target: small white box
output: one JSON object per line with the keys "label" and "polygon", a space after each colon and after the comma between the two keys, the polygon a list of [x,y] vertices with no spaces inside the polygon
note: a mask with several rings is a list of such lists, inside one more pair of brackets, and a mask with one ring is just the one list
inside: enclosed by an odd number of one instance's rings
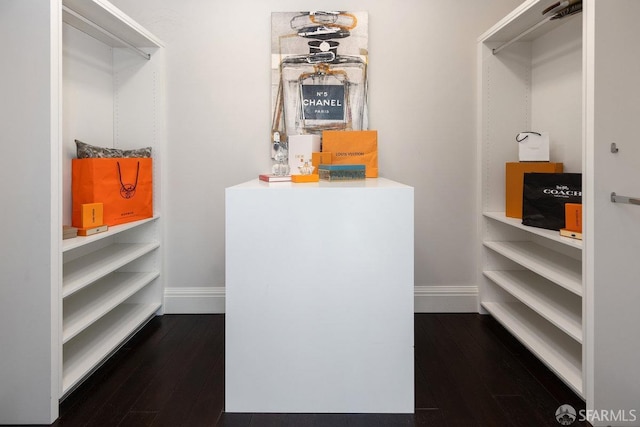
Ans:
{"label": "small white box", "polygon": [[550,161],[549,152],[549,132],[533,132],[529,131],[520,133],[515,137],[519,147],[519,161]]}
{"label": "small white box", "polygon": [[299,168],[303,166],[307,161],[309,166],[312,164],[312,152],[320,152],[321,142],[321,137],[318,135],[292,135],[288,137],[288,158],[291,175],[300,175],[301,173]]}

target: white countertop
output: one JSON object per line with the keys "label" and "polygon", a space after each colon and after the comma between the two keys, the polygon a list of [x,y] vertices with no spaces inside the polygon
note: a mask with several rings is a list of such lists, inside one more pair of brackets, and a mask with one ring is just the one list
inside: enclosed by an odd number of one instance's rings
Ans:
{"label": "white countertop", "polygon": [[294,183],[289,181],[283,182],[268,182],[262,181],[257,178],[228,188],[236,189],[328,189],[361,188],[400,188],[402,187],[411,188],[410,186],[385,178],[368,178],[364,180],[340,181],[328,181],[320,180],[319,182],[307,183]]}

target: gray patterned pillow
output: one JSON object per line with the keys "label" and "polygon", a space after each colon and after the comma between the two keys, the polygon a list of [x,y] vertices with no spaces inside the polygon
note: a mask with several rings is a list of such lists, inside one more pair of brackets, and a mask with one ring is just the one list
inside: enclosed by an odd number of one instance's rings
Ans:
{"label": "gray patterned pillow", "polygon": [[100,147],[91,145],[78,140],[75,140],[77,151],[77,159],[88,158],[147,158],[151,156],[152,147],[146,147],[138,149],[124,150],[112,148]]}
{"label": "gray patterned pillow", "polygon": [[152,149],[151,147],[145,147],[143,148],[127,150],[123,150],[123,156],[121,157],[132,158],[147,158],[151,157],[151,153]]}

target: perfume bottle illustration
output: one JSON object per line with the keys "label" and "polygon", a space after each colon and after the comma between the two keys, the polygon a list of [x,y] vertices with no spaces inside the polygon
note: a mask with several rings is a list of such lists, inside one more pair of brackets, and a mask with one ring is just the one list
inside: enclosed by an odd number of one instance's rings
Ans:
{"label": "perfume bottle illustration", "polygon": [[324,130],[362,130],[366,100],[367,64],[360,56],[344,55],[339,53],[340,40],[351,36],[351,30],[357,26],[357,20],[354,15],[343,12],[310,12],[293,17],[290,24],[297,36],[308,40],[308,53],[288,56],[283,59],[280,64],[281,105],[286,135],[307,134],[319,134]]}

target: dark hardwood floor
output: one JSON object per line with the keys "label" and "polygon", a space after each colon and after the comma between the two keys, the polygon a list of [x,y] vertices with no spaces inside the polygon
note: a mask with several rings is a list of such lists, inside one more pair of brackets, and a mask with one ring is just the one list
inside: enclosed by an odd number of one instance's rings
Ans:
{"label": "dark hardwood floor", "polygon": [[[60,417],[53,426],[252,426],[331,426],[441,426],[556,427],[560,425],[555,419],[555,413],[560,404],[570,404],[577,410],[584,409],[584,402],[561,382],[491,317],[475,314],[415,314],[415,414],[224,414],[224,315],[167,315],[155,318],[135,336],[92,376],[61,403]],[[573,426],[588,425],[576,421]]]}

